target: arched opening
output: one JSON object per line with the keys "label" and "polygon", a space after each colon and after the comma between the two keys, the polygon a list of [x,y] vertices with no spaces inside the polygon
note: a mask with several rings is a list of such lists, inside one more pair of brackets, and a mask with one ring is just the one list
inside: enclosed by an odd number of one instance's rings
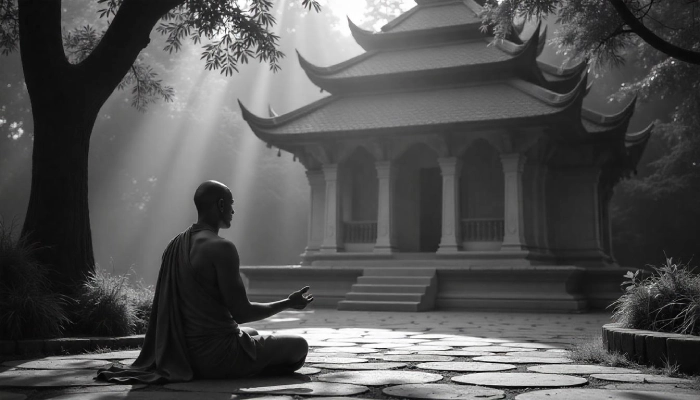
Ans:
{"label": "arched opening", "polygon": [[464,250],[498,250],[503,239],[504,201],[504,180],[502,164],[498,151],[486,140],[478,139],[464,152],[460,180],[460,199],[461,231]]}
{"label": "arched opening", "polygon": [[371,251],[376,241],[377,221],[378,186],[377,175],[374,158],[364,147],[358,147],[345,162],[341,163],[341,207],[343,226],[343,238],[346,251]]}
{"label": "arched opening", "polygon": [[437,251],[441,240],[442,202],[442,181],[436,153],[425,144],[417,144],[412,146],[397,159],[397,172],[394,201],[394,210],[397,247],[401,252],[428,252],[433,253]]}

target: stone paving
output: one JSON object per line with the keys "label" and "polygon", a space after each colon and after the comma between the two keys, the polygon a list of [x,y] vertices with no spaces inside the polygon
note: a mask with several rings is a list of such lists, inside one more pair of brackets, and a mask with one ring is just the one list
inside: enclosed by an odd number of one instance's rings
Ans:
{"label": "stone paving", "polygon": [[546,314],[459,312],[400,313],[382,312],[351,312],[320,309],[305,311],[287,311],[267,320],[248,325],[264,333],[282,332],[306,337],[311,349],[305,367],[292,376],[212,381],[199,381],[162,385],[112,385],[92,380],[97,368],[114,363],[129,364],[138,355],[138,351],[116,351],[110,353],[56,356],[30,359],[4,359],[0,370],[0,400],[76,399],[81,400],[131,399],[163,399],[304,400],[395,399],[474,400],[478,399],[537,400],[643,399],[700,400],[697,381],[654,375],[631,369],[575,364],[568,349],[577,343],[598,336],[602,325],[609,322],[608,314]]}

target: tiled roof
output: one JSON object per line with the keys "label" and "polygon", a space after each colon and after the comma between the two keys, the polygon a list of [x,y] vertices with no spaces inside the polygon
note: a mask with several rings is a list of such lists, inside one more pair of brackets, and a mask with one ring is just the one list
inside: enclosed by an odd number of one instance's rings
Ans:
{"label": "tiled roof", "polygon": [[404,49],[390,51],[376,52],[337,72],[326,76],[330,78],[343,78],[378,75],[414,71],[421,71],[480,64],[496,63],[508,60],[514,57],[501,50],[496,46],[488,46],[488,40],[479,40],[446,45]]}
{"label": "tiled roof", "polygon": [[445,27],[469,24],[481,24],[480,18],[462,1],[441,3],[416,7],[383,28],[382,30],[386,32],[401,32],[422,30]]}
{"label": "tiled roof", "polygon": [[274,119],[262,119],[251,115],[244,109],[244,117],[256,131],[277,135],[290,135],[312,133],[328,133],[346,131],[361,131],[407,127],[433,126],[442,124],[469,123],[536,117],[560,113],[564,108],[551,105],[525,92],[508,82],[497,82],[484,85],[382,94],[332,96],[309,106],[306,110],[298,110],[287,116],[283,115]]}

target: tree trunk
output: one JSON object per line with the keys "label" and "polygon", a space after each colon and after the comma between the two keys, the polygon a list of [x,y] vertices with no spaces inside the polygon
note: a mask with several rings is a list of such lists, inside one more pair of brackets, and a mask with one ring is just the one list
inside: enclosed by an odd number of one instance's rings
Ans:
{"label": "tree trunk", "polygon": [[29,205],[22,233],[31,243],[37,243],[40,248],[37,254],[38,260],[52,270],[51,279],[57,290],[65,294],[70,294],[75,284],[84,281],[85,274],[95,270],[88,207],[88,157],[90,136],[98,112],[94,108],[81,106],[73,94],[63,93],[64,101],[55,105],[49,110],[38,108],[33,110],[35,128],[33,150],[31,191]]}

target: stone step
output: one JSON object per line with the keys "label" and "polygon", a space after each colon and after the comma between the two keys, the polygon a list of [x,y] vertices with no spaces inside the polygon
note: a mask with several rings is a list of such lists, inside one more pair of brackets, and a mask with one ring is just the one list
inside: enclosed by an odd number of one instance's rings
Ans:
{"label": "stone step", "polygon": [[357,301],[385,301],[394,302],[398,301],[403,302],[421,302],[424,294],[418,293],[375,293],[355,292],[351,292],[346,295],[346,300]]}
{"label": "stone step", "polygon": [[357,282],[359,284],[391,285],[423,285],[427,286],[431,284],[432,276],[359,276]]}
{"label": "stone step", "polygon": [[389,268],[365,268],[362,276],[425,276],[430,277],[435,275],[436,270],[433,268],[408,268],[393,267]]}
{"label": "stone step", "polygon": [[375,284],[353,284],[350,292],[357,293],[393,293],[416,294],[423,294],[426,289],[426,285],[391,285],[385,284],[381,285]]}
{"label": "stone step", "polygon": [[338,303],[338,310],[367,311],[395,311],[410,312],[421,311],[419,302],[382,301],[363,301],[343,300]]}

